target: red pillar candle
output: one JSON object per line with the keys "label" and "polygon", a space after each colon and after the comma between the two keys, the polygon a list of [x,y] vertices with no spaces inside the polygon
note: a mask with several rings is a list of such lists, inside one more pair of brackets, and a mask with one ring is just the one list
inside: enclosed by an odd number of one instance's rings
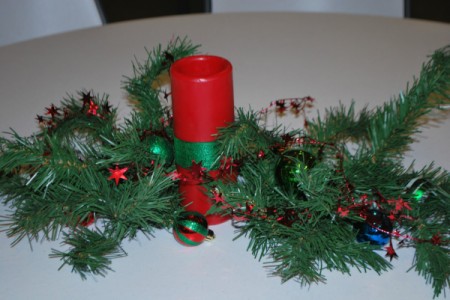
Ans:
{"label": "red pillar candle", "polygon": [[[230,62],[223,58],[217,56],[203,55],[185,57],[176,61],[171,67],[170,71],[172,91],[173,120],[175,140],[175,159],[178,170],[190,168],[192,162],[198,163],[202,162],[202,166],[209,170],[216,157],[212,157],[215,138],[219,127],[224,127],[234,121],[234,104],[232,74],[232,66]],[[205,188],[201,185],[181,181],[180,190],[183,198],[182,203],[188,211],[195,211],[205,214],[210,209],[212,202],[205,193]],[[207,215],[208,224],[212,225],[221,223],[229,219],[216,215]]]}

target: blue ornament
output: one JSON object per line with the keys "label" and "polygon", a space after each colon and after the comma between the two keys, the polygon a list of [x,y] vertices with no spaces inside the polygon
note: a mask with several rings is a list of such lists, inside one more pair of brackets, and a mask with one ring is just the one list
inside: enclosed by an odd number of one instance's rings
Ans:
{"label": "blue ornament", "polygon": [[357,239],[358,242],[368,242],[373,245],[385,245],[389,242],[390,238],[390,234],[393,230],[393,226],[391,220],[382,212],[375,209],[371,209],[367,210],[365,215],[366,219],[365,221],[357,226],[358,230]]}

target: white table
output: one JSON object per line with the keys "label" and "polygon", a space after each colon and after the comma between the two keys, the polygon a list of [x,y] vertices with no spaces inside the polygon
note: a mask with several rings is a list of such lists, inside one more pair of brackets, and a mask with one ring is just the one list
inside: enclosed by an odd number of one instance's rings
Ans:
{"label": "white table", "polygon": [[[340,100],[346,104],[355,99],[358,109],[368,103],[371,107],[382,103],[403,90],[432,52],[450,42],[450,26],[440,23],[373,17],[315,14],[264,13],[260,14],[234,14],[200,15],[160,18],[117,24],[59,35],[0,48],[0,131],[7,131],[11,126],[21,134],[29,134],[36,130],[35,115],[44,113],[44,108],[70,93],[85,89],[108,93],[113,104],[119,106],[120,115],[125,116],[130,111],[120,84],[124,75],[131,75],[131,62],[135,55],[140,61],[145,58],[145,47],[151,49],[159,43],[165,44],[174,36],[187,36],[195,43],[202,44],[201,52],[227,57],[234,66],[235,101],[237,106],[261,108],[278,98],[312,96],[318,99],[314,107],[320,110],[336,104]],[[257,261],[246,251],[247,241],[245,237],[233,242],[234,229],[227,223],[213,228],[217,236],[215,241],[191,249],[178,245],[169,232],[161,231],[150,241],[142,236],[136,241],[123,243],[129,256],[114,261],[112,266],[115,271],[104,278],[90,278],[84,282],[67,267],[58,272],[60,261],[47,258],[51,248],[58,247],[58,242],[34,244],[33,252],[25,241],[12,249],[4,233],[0,233],[0,299],[202,299],[374,299],[399,299],[420,300],[432,298],[432,288],[413,271],[406,273],[411,264],[413,251],[399,250],[399,259],[394,262],[395,269],[380,276],[372,272],[361,274],[355,271],[351,277],[333,273],[327,275],[329,283],[302,289],[295,281],[281,285],[279,278],[268,277],[262,263]],[[442,167],[450,169],[448,158],[450,119],[436,127],[424,130],[404,161],[416,159],[418,168],[432,160]],[[0,215],[6,209],[2,205]]]}

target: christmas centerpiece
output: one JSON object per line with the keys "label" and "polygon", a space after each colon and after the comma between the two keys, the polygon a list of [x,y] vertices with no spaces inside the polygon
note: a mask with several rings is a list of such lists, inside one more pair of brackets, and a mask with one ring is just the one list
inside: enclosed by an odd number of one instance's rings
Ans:
{"label": "christmas centerpiece", "polygon": [[[364,109],[356,113],[353,105],[332,107],[324,114],[311,119],[304,110],[315,102],[311,97],[276,100],[265,109],[253,111],[233,107],[232,65],[224,58],[197,54],[198,47],[186,39],[175,39],[164,48],[160,46],[148,53],[148,60],[134,63],[134,74],[124,80],[124,88],[135,108],[123,123],[117,123],[116,109],[109,104],[107,96],[84,90],[61,101],[60,105],[51,104],[36,118],[39,129],[33,136],[23,137],[13,131],[0,139],[0,194],[9,210],[0,220],[0,225],[15,245],[23,240],[62,240],[65,249],[55,249],[49,256],[60,259],[83,278],[88,274],[103,275],[111,268],[111,259],[126,255],[121,246],[123,239],[133,239],[139,231],[148,234],[160,229],[170,229],[180,245],[196,246],[214,237],[210,226],[227,221],[238,230],[237,236],[248,236],[250,249],[255,257],[268,259],[273,272],[284,280],[296,279],[302,285],[325,281],[323,270],[334,270],[347,274],[353,268],[381,273],[391,267],[390,260],[398,256],[396,247],[414,247],[415,255],[412,268],[432,284],[435,297],[450,286],[450,184],[448,172],[431,164],[419,170],[404,165],[402,158],[421,126],[434,120],[450,101],[450,47],[445,47],[436,51],[422,68],[420,76],[397,97],[372,110]],[[263,121],[269,112],[301,114],[305,120],[301,128],[268,128]],[[171,82],[171,90],[166,90],[168,77]],[[386,250],[385,258],[375,250]]]}

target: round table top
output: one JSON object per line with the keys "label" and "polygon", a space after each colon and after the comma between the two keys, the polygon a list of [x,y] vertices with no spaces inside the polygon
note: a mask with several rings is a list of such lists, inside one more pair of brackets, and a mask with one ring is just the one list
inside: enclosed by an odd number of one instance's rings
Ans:
{"label": "round table top", "polygon": [[[399,94],[418,74],[422,65],[433,51],[450,43],[450,24],[379,17],[323,14],[281,13],[236,13],[195,15],[159,18],[120,23],[38,39],[0,48],[0,98],[2,105],[0,112],[1,132],[14,128],[19,134],[29,135],[37,129],[36,114],[42,114],[45,107],[56,104],[67,95],[84,89],[109,94],[112,105],[118,105],[120,117],[127,116],[130,110],[122,84],[124,76],[132,76],[132,61],[146,59],[146,50],[168,42],[175,37],[187,37],[195,44],[200,44],[202,53],[226,57],[233,65],[235,104],[240,107],[265,108],[273,99],[308,96],[316,98],[313,114],[341,101],[348,104],[353,98],[357,108],[378,105]],[[61,261],[47,258],[52,248],[60,247],[58,242],[34,243],[32,251],[26,241],[12,248],[4,232],[0,232],[0,279],[3,299],[231,299],[361,299],[432,299],[432,287],[413,271],[407,272],[412,263],[414,252],[407,249],[397,251],[399,258],[393,262],[395,269],[379,276],[373,272],[362,274],[354,270],[351,277],[337,273],[326,273],[327,283],[303,288],[293,281],[282,284],[278,277],[269,277],[263,261],[258,261],[246,250],[248,241],[245,237],[234,241],[235,232],[229,223],[213,227],[217,237],[213,242],[193,248],[179,246],[168,231],[160,231],[150,240],[142,236],[123,245],[129,256],[112,261],[113,271],[104,278],[89,278],[84,282],[67,267],[57,271]],[[446,120],[437,126],[425,129],[405,157],[405,164],[415,159],[419,167],[432,161],[448,170],[450,166],[448,158],[450,121]],[[0,215],[7,209],[1,206]]]}

